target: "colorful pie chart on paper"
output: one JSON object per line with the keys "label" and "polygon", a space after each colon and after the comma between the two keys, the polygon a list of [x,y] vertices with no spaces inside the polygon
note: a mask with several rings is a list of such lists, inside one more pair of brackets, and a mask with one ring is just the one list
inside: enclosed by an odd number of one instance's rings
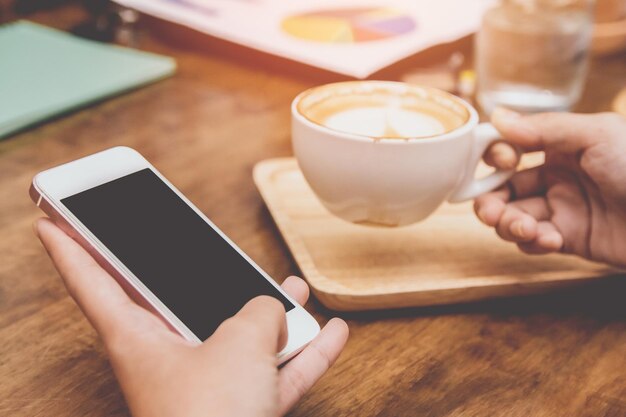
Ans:
{"label": "colorful pie chart on paper", "polygon": [[374,41],[397,37],[412,32],[416,27],[415,20],[405,12],[389,8],[353,8],[349,9],[341,9],[323,10],[290,16],[282,21],[282,30],[291,36],[301,39],[325,43],[356,43]]}

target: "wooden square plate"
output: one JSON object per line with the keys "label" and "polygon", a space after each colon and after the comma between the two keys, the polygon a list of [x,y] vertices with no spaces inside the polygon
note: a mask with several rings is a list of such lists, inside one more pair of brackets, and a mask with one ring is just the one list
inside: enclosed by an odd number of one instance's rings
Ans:
{"label": "wooden square plate", "polygon": [[280,158],[259,162],[254,168],[254,180],[290,250],[316,297],[327,307],[336,310],[367,310],[454,303],[541,292],[598,278],[616,272],[607,267],[566,255],[531,256],[521,253],[514,244],[501,241],[491,229],[479,223],[473,213],[471,202],[452,205],[444,205],[426,221],[410,226],[398,228],[380,228],[352,224],[334,217],[321,205],[303,177],[294,158]]}

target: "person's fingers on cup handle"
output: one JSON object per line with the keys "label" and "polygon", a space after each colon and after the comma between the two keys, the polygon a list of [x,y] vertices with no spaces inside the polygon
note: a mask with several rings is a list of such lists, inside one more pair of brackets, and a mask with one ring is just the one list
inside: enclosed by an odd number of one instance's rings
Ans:
{"label": "person's fingers on cup handle", "polygon": [[478,218],[485,224],[491,227],[495,227],[503,214],[507,203],[520,199],[542,195],[546,192],[545,167],[542,165],[517,172],[506,184],[496,191],[484,194],[476,198],[474,204],[474,210]]}
{"label": "person's fingers on cup handle", "polygon": [[519,151],[508,143],[502,141],[498,141],[490,145],[483,155],[483,159],[486,164],[495,168],[503,170],[510,170],[515,168],[520,161],[521,155]]}
{"label": "person's fingers on cup handle", "polygon": [[512,176],[508,184],[511,193],[510,200],[514,200],[543,195],[547,189],[546,177],[545,173],[546,169],[545,165],[542,165],[519,171]]}
{"label": "person's fingers on cup handle", "polygon": [[284,291],[298,303],[301,305],[305,305],[309,297],[309,288],[305,281],[298,277],[294,276],[290,276],[285,279],[281,286]]}
{"label": "person's fingers on cup handle", "polygon": [[548,202],[546,198],[542,196],[532,197],[526,198],[509,203],[509,206],[513,207],[522,211],[528,214],[533,217],[537,221],[545,221],[550,219],[552,212],[549,206]]}
{"label": "person's fingers on cup handle", "polygon": [[542,221],[538,223],[537,232],[537,236],[535,240],[531,242],[524,242],[518,243],[518,247],[525,253],[535,255],[561,252],[564,242],[563,236],[553,223],[546,221]]}
{"label": "person's fingers on cup handle", "polygon": [[496,226],[505,210],[507,202],[509,201],[510,191],[506,185],[497,190],[481,195],[474,200],[474,210],[479,220],[488,226],[492,227]]}
{"label": "person's fingers on cup handle", "polygon": [[528,214],[511,204],[508,204],[505,209],[496,227],[496,232],[502,239],[513,242],[529,242],[534,240],[537,235],[537,220]]}
{"label": "person's fingers on cup handle", "polygon": [[117,283],[80,245],[67,235],[49,219],[39,219],[33,224],[33,228],[48,253],[61,276],[69,293],[76,302],[87,318],[101,336],[105,343],[116,334],[124,333],[125,329],[132,332],[133,318],[143,313],[150,314],[134,303]]}
{"label": "person's fingers on cup handle", "polygon": [[333,318],[324,327],[316,338],[298,355],[283,367],[279,373],[279,405],[280,415],[285,414],[317,381],[332,365],[339,356],[348,338],[349,332],[347,324],[339,318]]}
{"label": "person's fingers on cup handle", "polygon": [[224,321],[204,344],[209,347],[214,343],[232,346],[248,345],[258,347],[262,353],[274,355],[286,345],[288,338],[288,334],[285,309],[282,303],[275,298],[265,295],[255,297],[249,301],[232,317]]}
{"label": "person's fingers on cup handle", "polygon": [[607,124],[612,125],[611,121],[615,116],[609,113],[594,114],[590,115],[569,113],[543,113],[524,116],[514,111],[499,107],[492,113],[491,122],[502,135],[505,140],[521,147],[524,151],[529,152],[549,149],[569,153],[575,153],[594,145],[607,136],[604,132]]}

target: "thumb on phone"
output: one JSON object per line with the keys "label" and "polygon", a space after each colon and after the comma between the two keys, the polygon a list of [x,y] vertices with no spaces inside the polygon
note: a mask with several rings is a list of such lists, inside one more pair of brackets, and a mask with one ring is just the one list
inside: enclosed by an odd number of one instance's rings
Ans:
{"label": "thumb on phone", "polygon": [[209,339],[204,344],[209,347],[217,341],[225,346],[241,346],[251,344],[258,347],[262,352],[274,355],[282,349],[287,344],[288,334],[285,309],[279,300],[269,296],[262,295],[254,298],[247,303],[232,317],[223,322]]}

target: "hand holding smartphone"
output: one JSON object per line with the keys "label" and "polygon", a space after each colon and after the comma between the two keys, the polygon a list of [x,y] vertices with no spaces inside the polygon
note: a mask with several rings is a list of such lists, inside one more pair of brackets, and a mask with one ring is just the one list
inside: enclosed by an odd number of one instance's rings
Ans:
{"label": "hand holding smartphone", "polygon": [[288,338],[286,346],[278,355],[280,361],[284,362],[302,350],[319,332],[319,326],[313,317],[288,295],[263,271],[151,165],[145,158],[131,148],[117,147],[38,173],[33,181],[30,192],[35,203],[68,234],[81,244],[120,285],[135,302],[159,316],[170,328],[191,342],[200,343],[208,338],[222,322],[236,313],[249,301],[259,295],[267,295],[280,301],[285,308]]}
{"label": "hand holding smartphone", "polygon": [[[339,319],[330,320],[315,339],[297,356],[277,370],[277,353],[286,334],[285,313],[280,301],[267,297],[256,297],[245,305],[236,315],[222,323],[213,335],[200,345],[189,342],[167,328],[165,323],[146,310],[133,303],[111,276],[78,244],[48,219],[39,219],[34,225],[35,231],[50,255],[69,292],[101,337],[131,413],[135,417],[205,416],[209,415],[228,416],[271,417],[284,415],[323,374],[339,355],[347,336],[347,325]],[[101,393],[109,390],[109,373],[99,366],[80,370],[85,375],[93,374],[93,383],[75,388],[73,383],[70,390],[79,389],[88,403],[81,406],[120,411],[117,403],[101,397]],[[296,277],[288,277],[280,287],[301,306],[308,298],[308,287],[304,281]],[[92,335],[85,335],[79,340],[68,339],[68,344],[78,344],[76,348],[68,346],[68,352],[88,352],[93,350],[88,341]],[[97,350],[88,354],[93,360],[76,362],[76,367],[102,362]],[[64,402],[47,410],[54,415],[66,409],[68,403]]]}

